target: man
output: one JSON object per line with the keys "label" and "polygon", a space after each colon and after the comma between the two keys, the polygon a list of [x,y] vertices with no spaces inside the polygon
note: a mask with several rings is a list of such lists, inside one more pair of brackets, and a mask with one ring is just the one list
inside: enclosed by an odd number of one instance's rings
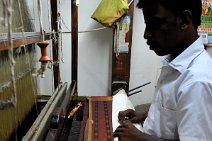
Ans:
{"label": "man", "polygon": [[[201,15],[202,7],[201,0],[139,0],[137,7],[142,9],[146,25],[144,36],[151,50],[155,51],[157,55],[165,57],[153,100],[149,110],[148,115],[144,113],[139,113],[132,110],[121,111],[118,117],[121,124],[114,133],[114,137],[118,137],[123,141],[173,141],[212,141],[212,60],[204,48],[201,37],[198,36],[197,29],[201,22]],[[144,122],[144,132],[141,132],[134,127],[132,123]],[[130,120],[124,120],[126,116]]]}

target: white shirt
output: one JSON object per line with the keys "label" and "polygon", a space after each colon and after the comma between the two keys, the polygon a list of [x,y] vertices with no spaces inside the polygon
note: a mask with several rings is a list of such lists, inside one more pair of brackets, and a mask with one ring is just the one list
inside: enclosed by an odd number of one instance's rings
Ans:
{"label": "white shirt", "polygon": [[169,56],[166,57],[164,61],[153,100],[152,104],[149,111],[148,116],[144,123],[144,129],[146,133],[157,136],[164,139],[180,139],[180,141],[212,141],[212,62],[211,58],[208,54],[204,48],[201,37],[200,37],[190,46],[183,52],[173,60],[170,63],[168,60]]}

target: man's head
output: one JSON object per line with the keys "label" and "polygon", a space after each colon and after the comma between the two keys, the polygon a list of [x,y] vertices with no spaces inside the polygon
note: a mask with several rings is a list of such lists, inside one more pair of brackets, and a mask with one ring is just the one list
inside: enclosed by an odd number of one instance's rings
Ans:
{"label": "man's head", "polygon": [[150,45],[150,49],[154,50],[159,56],[168,55],[166,54],[171,54],[174,59],[178,55],[187,47],[194,41],[195,41],[197,37],[197,27],[201,24],[201,19],[202,5],[201,0],[139,0],[137,7],[142,8],[146,25],[146,28],[144,34],[144,38],[147,39],[147,44]]}

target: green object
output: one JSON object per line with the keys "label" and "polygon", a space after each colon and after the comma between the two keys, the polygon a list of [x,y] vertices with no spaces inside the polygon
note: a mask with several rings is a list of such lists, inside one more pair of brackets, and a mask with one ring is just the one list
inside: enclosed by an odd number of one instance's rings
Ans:
{"label": "green object", "polygon": [[101,2],[91,17],[92,18],[103,25],[108,27],[112,27],[115,22],[124,15],[127,10],[129,9],[128,4],[126,0],[102,0]]}

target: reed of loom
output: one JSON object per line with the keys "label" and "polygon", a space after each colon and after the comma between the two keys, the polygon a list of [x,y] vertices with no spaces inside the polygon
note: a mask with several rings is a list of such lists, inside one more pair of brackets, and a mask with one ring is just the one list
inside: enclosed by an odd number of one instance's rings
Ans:
{"label": "reed of loom", "polygon": [[[37,91],[36,80],[31,75],[35,65],[32,63],[35,62],[34,57],[34,52],[29,52],[21,53],[17,48],[14,52],[14,56],[16,64],[14,69],[15,73],[16,86],[17,96],[17,103],[15,107],[7,108],[0,111],[0,141],[4,141],[8,139],[12,133],[16,130],[16,127],[20,125],[35,103],[36,99],[35,95],[36,95]],[[12,29],[13,32],[33,32],[33,25],[31,21],[30,22],[31,17],[30,17],[28,12],[26,0],[13,0],[13,13],[12,20],[13,18]],[[0,101],[8,100],[11,98],[13,89],[11,85],[11,78],[9,62],[8,57],[8,51],[0,51],[0,73],[1,71],[0,78]],[[7,33],[7,27],[0,24],[0,33]],[[5,8],[1,1],[0,9],[4,9],[0,13],[0,17],[4,17],[3,11]],[[23,21],[22,23],[21,18]],[[22,13],[22,17],[21,14],[19,14]]]}

